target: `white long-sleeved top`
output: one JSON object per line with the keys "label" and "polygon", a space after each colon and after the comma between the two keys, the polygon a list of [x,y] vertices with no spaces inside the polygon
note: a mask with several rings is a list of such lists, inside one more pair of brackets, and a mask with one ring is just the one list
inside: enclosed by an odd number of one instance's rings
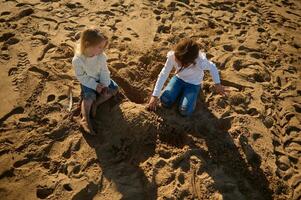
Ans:
{"label": "white long-sleeved top", "polygon": [[[195,64],[191,64],[191,65],[183,69],[178,73],[175,75],[179,78],[185,82],[196,85],[200,85],[202,83],[204,75],[204,70],[209,70],[213,80],[216,84],[220,83],[220,79],[218,71],[215,64],[207,59],[205,53],[201,52],[200,52],[198,57],[195,61]],[[180,71],[180,67],[175,60],[174,51],[169,51],[167,55],[167,60],[159,75],[152,95],[155,96],[159,96],[164,85],[172,69],[175,68],[177,72],[179,69]]]}
{"label": "white long-sleeved top", "polygon": [[110,83],[110,72],[107,66],[107,57],[104,53],[93,57],[87,57],[83,55],[77,54],[75,54],[72,60],[72,64],[74,68],[75,72],[77,78],[81,84],[94,90],[96,90],[97,84],[100,83],[107,87]]}

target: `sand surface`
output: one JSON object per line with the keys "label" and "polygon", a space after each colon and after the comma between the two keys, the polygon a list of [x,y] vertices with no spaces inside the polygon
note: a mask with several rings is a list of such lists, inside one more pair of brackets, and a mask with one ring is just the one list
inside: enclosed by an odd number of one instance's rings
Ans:
{"label": "sand surface", "polygon": [[[301,60],[301,2],[296,0],[268,1],[257,0],[227,1],[216,0],[146,1],[122,0],[91,1],[44,0],[38,1],[2,0],[0,4],[0,157],[0,200],[59,199],[99,199],[104,200],[127,199],[150,199],[269,200],[301,199],[301,138],[300,134],[301,90],[300,80]],[[174,107],[170,110],[160,109],[155,113],[146,111],[145,107],[157,77],[166,59],[166,54],[179,39],[186,36],[193,37],[199,42],[209,58],[216,63],[220,71],[222,83],[230,89],[228,99],[214,93],[210,74],[206,73],[202,92],[197,103],[196,111],[191,119],[181,118]],[[111,42],[107,51],[109,68],[113,78],[121,87],[121,94],[98,108],[96,123],[98,135],[94,137],[84,134],[79,125],[80,118],[76,109],[79,102],[79,84],[75,78],[71,63],[73,48],[82,29],[93,25],[107,33]],[[71,93],[73,103],[71,112],[69,108]]]}

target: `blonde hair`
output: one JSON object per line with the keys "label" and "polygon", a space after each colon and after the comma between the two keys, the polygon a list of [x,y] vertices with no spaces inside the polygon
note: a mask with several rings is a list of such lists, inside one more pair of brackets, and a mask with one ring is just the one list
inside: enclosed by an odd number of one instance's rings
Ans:
{"label": "blonde hair", "polygon": [[83,30],[80,35],[79,43],[77,46],[75,51],[80,54],[84,55],[85,51],[87,47],[95,46],[102,42],[102,41],[106,41],[106,47],[108,44],[108,38],[102,33],[98,29],[94,28],[88,28],[84,30]]}

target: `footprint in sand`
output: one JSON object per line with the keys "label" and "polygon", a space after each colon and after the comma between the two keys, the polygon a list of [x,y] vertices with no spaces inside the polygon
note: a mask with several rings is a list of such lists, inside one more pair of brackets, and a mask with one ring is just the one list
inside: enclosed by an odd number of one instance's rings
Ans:
{"label": "footprint in sand", "polygon": [[110,65],[114,68],[118,70],[124,68],[128,66],[131,66],[123,62],[112,62]]}
{"label": "footprint in sand", "polygon": [[4,11],[2,12],[1,12],[0,16],[6,16],[11,14],[12,13],[8,11]]}
{"label": "footprint in sand", "polygon": [[47,38],[48,34],[46,32],[38,31],[32,34],[34,35],[31,38],[32,42],[31,40],[31,44],[34,48],[35,47],[43,45],[46,45],[49,41],[48,36]]}
{"label": "footprint in sand", "polygon": [[300,140],[299,134],[301,130],[300,123],[297,116],[300,112],[300,108],[299,104],[291,104],[291,106],[281,107],[279,110],[279,105],[275,105],[278,107],[275,111],[274,116],[279,116],[278,122],[279,121],[282,123],[274,123],[272,128],[272,132],[274,136],[273,145],[275,148],[276,161],[277,169],[276,173],[279,177],[287,182],[289,187],[292,189],[291,198],[289,199],[295,200],[299,200],[301,197],[301,176],[300,171],[301,167],[299,162],[300,152]]}
{"label": "footprint in sand", "polygon": [[21,10],[18,14],[13,17],[9,19],[9,21],[13,21],[20,20],[22,18],[32,15],[34,12],[33,8],[26,8],[22,10]]}
{"label": "footprint in sand", "polygon": [[47,101],[47,102],[51,102],[55,100],[55,95],[53,94],[49,95],[48,94]]}
{"label": "footprint in sand", "polygon": [[75,9],[79,8],[83,8],[84,6],[79,2],[69,2],[65,4],[66,7],[72,10]]}
{"label": "footprint in sand", "polygon": [[34,72],[38,74],[42,75],[43,78],[45,78],[49,76],[49,73],[44,70],[41,69],[37,66],[33,66],[29,68],[28,71]]}
{"label": "footprint in sand", "polygon": [[11,111],[6,114],[1,118],[0,119],[0,125],[1,125],[9,118],[14,115],[20,114],[24,113],[24,108],[20,106],[13,108]]}
{"label": "footprint in sand", "polygon": [[65,183],[64,185],[63,183],[63,188],[67,191],[69,192],[73,190],[72,185],[69,183]]}
{"label": "footprint in sand", "polygon": [[232,45],[223,45],[223,48],[225,51],[232,52],[234,49]]}
{"label": "footprint in sand", "polygon": [[161,24],[163,25],[159,25],[157,29],[157,33],[167,33],[165,34],[170,33],[171,26],[165,25]]}
{"label": "footprint in sand", "polygon": [[11,32],[6,32],[8,33],[3,33],[1,37],[0,38],[0,42],[5,42],[9,40],[11,38],[15,36],[15,34]]}
{"label": "footprint in sand", "polygon": [[54,192],[54,188],[52,187],[42,186],[38,186],[36,190],[36,194],[37,198],[41,199],[45,199],[49,196]]}
{"label": "footprint in sand", "polygon": [[80,149],[80,147],[81,139],[76,140],[78,141],[71,141],[68,145],[67,151],[66,149],[62,154],[63,157],[67,159],[71,157],[72,154]]}
{"label": "footprint in sand", "polygon": [[124,37],[123,36],[122,41],[127,41],[128,42],[132,41],[132,39],[128,37]]}
{"label": "footprint in sand", "polygon": [[128,27],[127,30],[128,31],[130,32],[130,35],[136,38],[140,37],[139,36],[132,28]]}

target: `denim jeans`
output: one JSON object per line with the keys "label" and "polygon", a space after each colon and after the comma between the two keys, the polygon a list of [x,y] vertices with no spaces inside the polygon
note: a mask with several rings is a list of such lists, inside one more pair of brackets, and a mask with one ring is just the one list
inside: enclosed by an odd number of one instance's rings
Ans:
{"label": "denim jeans", "polygon": [[[83,99],[90,99],[94,101],[95,100],[96,100],[97,95],[99,95],[96,91],[92,89],[81,84],[81,95]],[[117,83],[112,80],[111,79],[110,85],[107,87],[114,90],[119,88],[118,87]]]}
{"label": "denim jeans", "polygon": [[186,116],[190,116],[193,112],[195,110],[197,98],[198,97],[201,86],[188,83],[182,80],[176,76],[173,76],[166,87],[160,98],[162,105],[166,107],[171,107],[175,101],[179,98],[179,111],[181,115]]}

